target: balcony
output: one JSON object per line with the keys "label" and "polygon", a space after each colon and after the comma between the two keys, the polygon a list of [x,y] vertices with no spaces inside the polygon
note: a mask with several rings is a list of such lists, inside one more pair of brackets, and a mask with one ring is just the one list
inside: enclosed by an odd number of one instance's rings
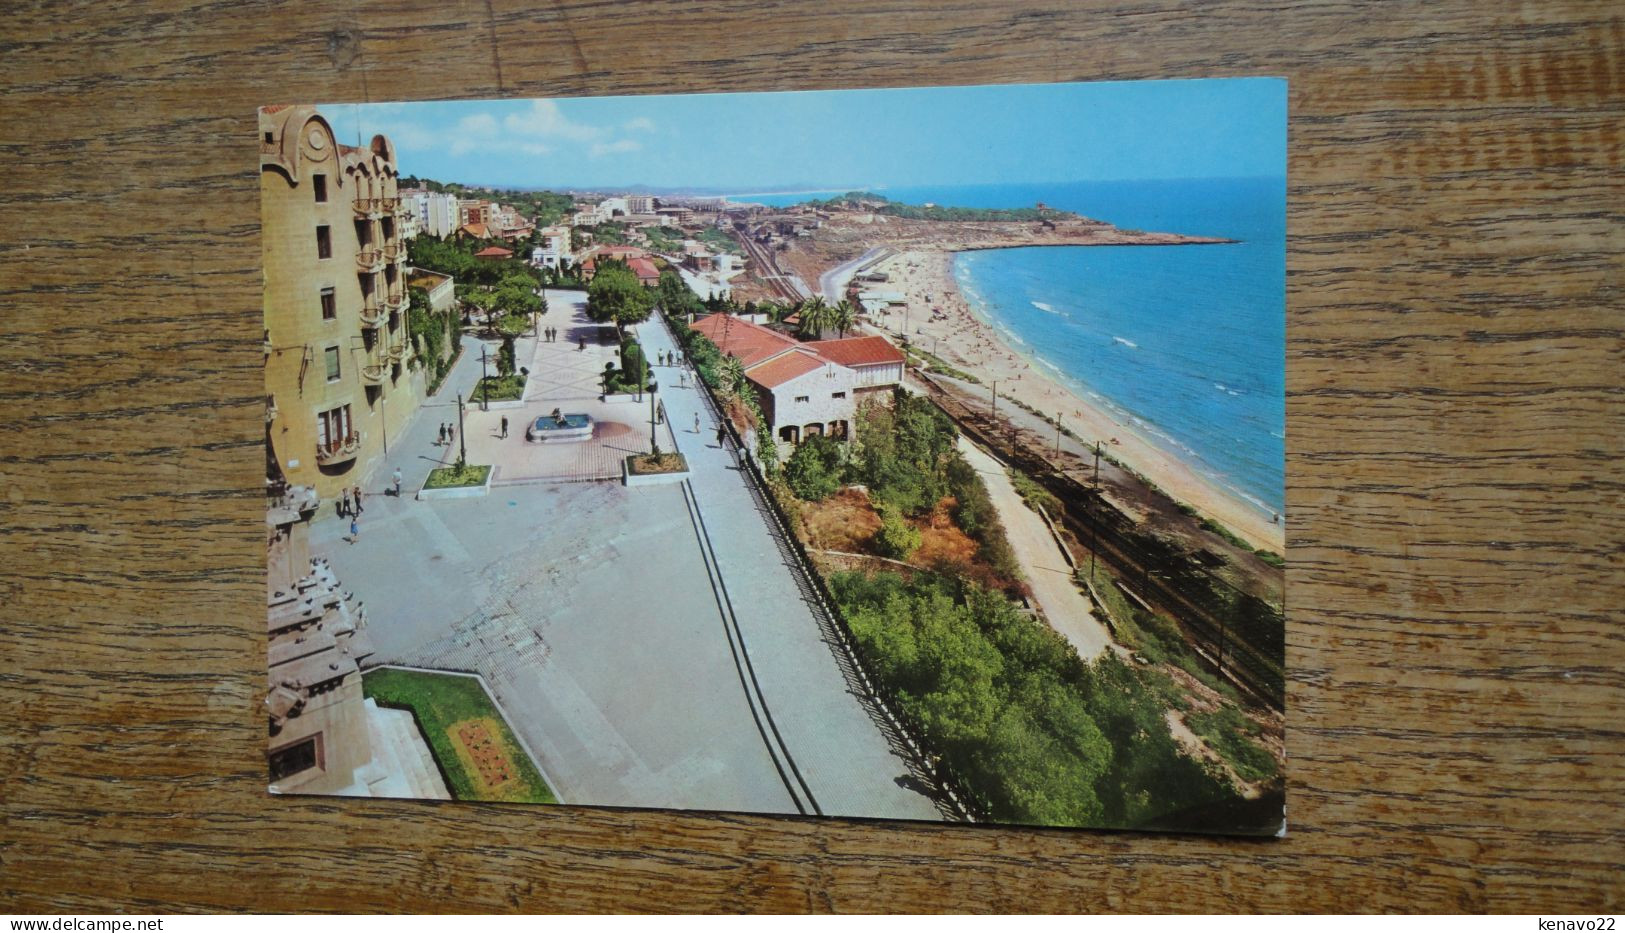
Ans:
{"label": "balcony", "polygon": [[356,261],[359,273],[376,273],[382,271],[385,263],[384,250],[368,248],[362,248],[356,252]]}
{"label": "balcony", "polygon": [[364,295],[360,312],[361,323],[365,327],[374,328],[381,325],[388,312],[383,302],[376,295]]}
{"label": "balcony", "polygon": [[381,210],[385,212],[396,213],[401,210],[401,199],[398,197],[387,197],[375,199],[379,204]]}
{"label": "balcony", "polygon": [[381,385],[386,376],[389,368],[389,361],[386,359],[369,360],[361,366],[360,371],[362,380],[365,385]]}
{"label": "balcony", "polygon": [[407,354],[407,346],[405,340],[403,339],[393,343],[388,347],[387,354],[388,359],[393,362],[401,362]]}
{"label": "balcony", "polygon": [[316,452],[316,462],[322,466],[334,465],[354,460],[358,454],[361,446],[360,434],[352,432],[348,437],[333,445],[324,445],[318,442]]}
{"label": "balcony", "polygon": [[353,202],[354,213],[358,219],[376,219],[379,215],[381,208],[379,202],[383,199],[358,197]]}
{"label": "balcony", "polygon": [[398,241],[391,240],[385,243],[382,249],[383,258],[386,263],[393,263],[402,259],[402,251]]}
{"label": "balcony", "polygon": [[406,309],[408,302],[407,295],[404,289],[400,288],[390,289],[385,298],[385,306],[391,310],[402,311]]}

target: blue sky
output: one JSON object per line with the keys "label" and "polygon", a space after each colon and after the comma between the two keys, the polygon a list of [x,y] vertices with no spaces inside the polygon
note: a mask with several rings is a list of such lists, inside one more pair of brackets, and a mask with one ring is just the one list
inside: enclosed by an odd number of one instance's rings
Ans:
{"label": "blue sky", "polygon": [[1035,183],[1126,179],[1285,176],[1287,83],[1278,79],[1217,79],[773,93],[325,105],[321,109],[343,141],[383,133],[395,141],[401,173],[472,184],[521,187],[596,187],[715,188],[741,193],[791,189]]}

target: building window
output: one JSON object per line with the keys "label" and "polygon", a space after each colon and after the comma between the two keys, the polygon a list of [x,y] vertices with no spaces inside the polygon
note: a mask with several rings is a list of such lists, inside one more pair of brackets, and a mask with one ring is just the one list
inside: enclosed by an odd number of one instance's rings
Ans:
{"label": "building window", "polygon": [[320,292],[321,315],[323,320],[332,320],[336,318],[336,304],[335,289],[331,287],[323,287]]}
{"label": "building window", "polygon": [[268,131],[263,134],[263,139],[264,143],[269,145],[274,143],[274,136],[273,132]]}
{"label": "building window", "polygon": [[840,391],[838,392],[833,392],[831,396],[832,399],[845,399],[848,394],[844,391]]}
{"label": "building window", "polygon": [[313,736],[309,738],[269,753],[270,778],[272,782],[280,781],[318,766],[317,737]]}
{"label": "building window", "polygon": [[325,449],[334,450],[342,446],[354,434],[349,405],[345,405],[318,414],[318,437],[320,445]]}
{"label": "building window", "polygon": [[313,174],[312,178],[313,184],[314,200],[318,203],[324,203],[328,201],[327,184],[327,177],[323,174]]}
{"label": "building window", "polygon": [[797,403],[806,403],[810,402],[810,396],[795,396],[794,401]]}
{"label": "building window", "polygon": [[338,347],[334,346],[325,348],[326,379],[330,382],[338,380],[341,374],[340,352]]}
{"label": "building window", "polygon": [[331,234],[329,225],[317,225],[316,230],[316,236],[318,255],[319,260],[331,258],[332,252]]}

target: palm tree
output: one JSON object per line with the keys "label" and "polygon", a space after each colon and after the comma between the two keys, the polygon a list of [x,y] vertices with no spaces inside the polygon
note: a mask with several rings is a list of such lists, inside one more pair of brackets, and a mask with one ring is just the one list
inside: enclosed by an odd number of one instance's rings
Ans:
{"label": "palm tree", "polygon": [[741,394],[744,388],[746,380],[745,368],[742,363],[737,357],[730,355],[722,360],[718,367],[718,379],[725,395],[735,397]]}
{"label": "palm tree", "polygon": [[821,297],[815,297],[803,303],[798,310],[799,316],[798,334],[804,338],[818,340],[831,323],[831,310]]}
{"label": "palm tree", "polygon": [[839,332],[840,336],[844,338],[853,326],[855,317],[854,310],[849,301],[843,298],[829,310],[829,324]]}

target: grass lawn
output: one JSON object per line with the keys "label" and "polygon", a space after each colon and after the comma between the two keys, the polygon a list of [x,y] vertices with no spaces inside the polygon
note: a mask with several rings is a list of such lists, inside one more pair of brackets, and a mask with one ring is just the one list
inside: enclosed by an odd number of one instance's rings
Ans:
{"label": "grass lawn", "polygon": [[424,489],[434,489],[479,486],[484,484],[492,468],[490,465],[465,465],[461,470],[454,466],[436,468],[429,473]]}
{"label": "grass lawn", "polygon": [[[383,707],[412,710],[446,779],[454,799],[541,803],[558,802],[477,679],[471,677],[383,668],[367,672],[363,678],[364,694]],[[457,735],[466,733],[463,727],[473,724],[488,745],[480,748],[460,747]],[[504,779],[496,780],[477,766],[480,759],[497,763],[492,772],[501,771]]]}
{"label": "grass lawn", "polygon": [[522,399],[526,380],[523,374],[513,374],[506,376],[490,376],[482,378],[477,385],[472,395],[472,400],[504,401]]}

